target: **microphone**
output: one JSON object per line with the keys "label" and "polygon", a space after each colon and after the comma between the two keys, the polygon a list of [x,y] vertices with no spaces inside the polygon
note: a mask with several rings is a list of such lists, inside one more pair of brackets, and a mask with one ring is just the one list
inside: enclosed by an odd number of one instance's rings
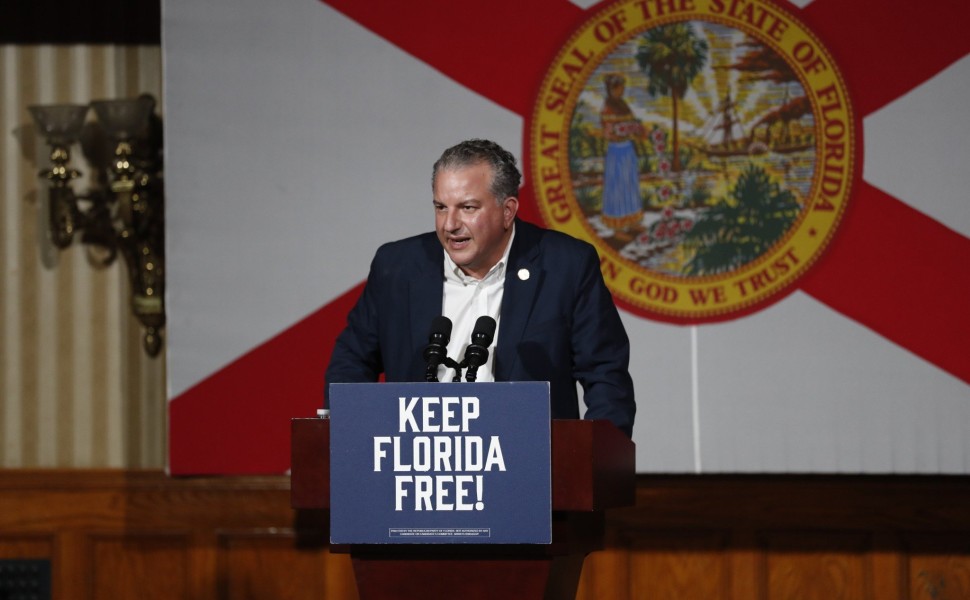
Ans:
{"label": "microphone", "polygon": [[423,356],[427,364],[426,381],[431,382],[438,382],[437,371],[439,364],[447,360],[447,345],[449,342],[452,329],[452,324],[451,320],[444,316],[440,316],[433,319],[429,336],[429,342],[423,352]]}
{"label": "microphone", "polygon": [[497,324],[495,320],[488,316],[481,316],[476,322],[471,337],[471,344],[466,348],[464,361],[468,367],[466,373],[466,381],[473,382],[477,380],[477,369],[486,363],[489,355],[488,347],[492,344]]}

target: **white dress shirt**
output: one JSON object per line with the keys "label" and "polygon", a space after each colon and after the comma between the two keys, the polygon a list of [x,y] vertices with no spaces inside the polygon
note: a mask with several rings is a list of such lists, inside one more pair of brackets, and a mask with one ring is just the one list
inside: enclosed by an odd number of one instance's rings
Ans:
{"label": "white dress shirt", "polygon": [[[499,337],[501,304],[504,291],[505,273],[511,246],[515,233],[513,223],[513,230],[503,255],[497,264],[480,280],[466,275],[444,250],[443,314],[453,322],[452,334],[447,349],[448,356],[458,362],[462,362],[476,321],[480,316],[490,316],[496,321],[496,327],[487,362],[478,369],[476,380],[481,382],[494,381],[494,353]],[[441,364],[438,370],[438,377],[440,382],[451,382],[456,371]]]}

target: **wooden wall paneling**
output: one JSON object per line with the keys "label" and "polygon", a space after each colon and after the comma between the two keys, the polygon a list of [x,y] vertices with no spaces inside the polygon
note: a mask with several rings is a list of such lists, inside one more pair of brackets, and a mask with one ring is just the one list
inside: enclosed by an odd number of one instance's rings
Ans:
{"label": "wooden wall paneling", "polygon": [[192,559],[192,571],[190,577],[190,589],[187,598],[194,600],[205,600],[217,598],[217,591],[219,586],[218,563],[218,532],[213,528],[194,526],[192,534],[193,551],[191,555]]}
{"label": "wooden wall paneling", "polygon": [[137,598],[141,600],[165,600],[190,597],[191,584],[190,579],[192,555],[191,535],[187,533],[126,532],[122,533],[95,533],[88,537],[90,564],[90,593],[86,596],[92,600],[108,598]]}
{"label": "wooden wall paneling", "polygon": [[877,600],[899,598],[907,598],[904,585],[904,565],[899,536],[891,531],[880,529],[873,532],[873,546],[871,554],[871,567],[873,576],[872,580],[871,597]]}
{"label": "wooden wall paneling", "polygon": [[[697,477],[640,477],[636,507],[607,511],[606,548],[586,558],[578,599],[758,600],[832,598],[887,600],[919,599],[948,600],[970,598],[970,478],[741,476]],[[171,478],[158,471],[70,470],[0,470],[0,558],[51,558],[53,596],[58,599],[175,598],[190,600],[283,598],[356,599],[356,589],[348,555],[329,553],[326,512],[292,510],[289,505],[289,480],[285,477],[237,477]]]}
{"label": "wooden wall paneling", "polygon": [[[644,535],[653,535],[657,529],[674,531],[723,530],[729,532],[723,552],[729,561],[729,598],[767,600],[779,597],[858,597],[886,600],[922,597],[949,598],[940,592],[944,587],[960,598],[970,598],[963,581],[967,582],[970,530],[970,477],[864,476],[644,476],[639,479],[636,507],[611,511],[607,519],[607,531],[627,539],[617,547],[629,553],[631,582],[615,593],[588,597],[633,598],[668,597],[641,589],[651,583],[637,572],[651,551],[662,561],[673,560],[664,553],[681,551],[673,544],[654,544],[653,548],[643,548]],[[800,577],[811,581],[811,587],[798,594],[793,591]],[[918,536],[909,535],[905,551],[899,539],[903,531],[919,532]],[[584,573],[584,582],[598,577],[597,573]],[[911,573],[923,574],[916,582]],[[595,559],[586,567],[596,569]],[[826,575],[812,579],[811,573]]]}
{"label": "wooden wall paneling", "polygon": [[20,534],[13,532],[2,532],[0,536],[0,559],[53,559],[54,536],[49,534]]}
{"label": "wooden wall paneling", "polygon": [[871,537],[864,532],[824,531],[774,531],[764,534],[763,546],[766,554],[766,569],[764,587],[767,591],[767,598],[774,600],[866,600],[871,598],[872,572],[869,554],[871,547]]}
{"label": "wooden wall paneling", "polygon": [[903,546],[905,554],[905,566],[903,570],[907,579],[906,591],[907,597],[916,600],[945,600],[970,598],[970,531],[960,531],[949,533],[937,533],[931,534],[907,532],[903,537]]}
{"label": "wooden wall paneling", "polygon": [[764,598],[764,587],[766,564],[766,559],[763,547],[758,544],[758,535],[756,531],[748,529],[740,529],[732,532],[731,546],[728,550],[730,557],[730,599]]}
{"label": "wooden wall paneling", "polygon": [[75,521],[69,526],[58,526],[56,516],[47,524],[56,536],[55,557],[52,566],[52,593],[54,598],[69,600],[87,600],[91,593],[91,584],[90,580],[91,568],[90,546],[88,542],[89,532]]}
{"label": "wooden wall paneling", "polygon": [[313,551],[322,552],[326,573],[324,598],[354,600],[358,598],[357,586],[350,554],[345,552],[337,553],[332,552],[329,543],[329,510],[297,510],[294,522],[296,534],[295,548],[299,551]]}
{"label": "wooden wall paneling", "polygon": [[326,546],[302,546],[292,528],[272,531],[219,532],[219,598],[225,600],[256,600],[341,598],[352,599],[357,597],[348,555],[332,555]]}
{"label": "wooden wall paneling", "polygon": [[616,528],[607,528],[604,539],[605,548],[590,554],[586,557],[577,590],[577,600],[596,600],[607,598],[623,599],[618,590],[623,590],[623,594],[630,589],[629,574],[629,552],[628,541],[622,540]]}
{"label": "wooden wall paneling", "polygon": [[635,590],[634,598],[668,598],[718,600],[727,600],[731,599],[730,578],[730,554],[727,550],[730,534],[726,531],[690,530],[635,530],[627,532],[630,537],[630,556],[629,560],[631,592]]}

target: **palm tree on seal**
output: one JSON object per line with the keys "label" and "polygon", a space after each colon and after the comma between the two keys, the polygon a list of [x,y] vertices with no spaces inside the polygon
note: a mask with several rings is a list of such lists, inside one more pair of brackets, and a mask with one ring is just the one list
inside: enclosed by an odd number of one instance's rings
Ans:
{"label": "palm tree on seal", "polygon": [[688,21],[654,27],[641,38],[636,54],[636,59],[640,68],[648,78],[647,91],[651,96],[670,95],[672,99],[672,151],[673,157],[672,170],[678,172],[682,170],[679,153],[678,119],[679,101],[683,99],[692,82],[706,64],[708,48],[707,41],[698,37]]}

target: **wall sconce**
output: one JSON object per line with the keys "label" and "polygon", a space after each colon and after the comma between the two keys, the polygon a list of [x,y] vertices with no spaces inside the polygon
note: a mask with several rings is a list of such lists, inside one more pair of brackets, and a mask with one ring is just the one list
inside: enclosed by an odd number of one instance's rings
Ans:
{"label": "wall sconce", "polygon": [[[89,258],[100,268],[111,264],[120,252],[126,261],[130,281],[131,309],[144,328],[143,347],[150,356],[157,356],[161,347],[161,330],[165,323],[164,294],[164,217],[161,121],[154,113],[155,99],[147,94],[134,99],[93,101],[90,105],[98,120],[85,123],[89,105],[38,105],[27,107],[50,148],[50,168],[38,173],[49,182],[49,237],[57,248],[68,248],[79,231],[81,243],[87,245]],[[75,193],[71,182],[82,174],[69,165],[71,146],[78,141],[92,169],[90,190],[82,194]]]}

